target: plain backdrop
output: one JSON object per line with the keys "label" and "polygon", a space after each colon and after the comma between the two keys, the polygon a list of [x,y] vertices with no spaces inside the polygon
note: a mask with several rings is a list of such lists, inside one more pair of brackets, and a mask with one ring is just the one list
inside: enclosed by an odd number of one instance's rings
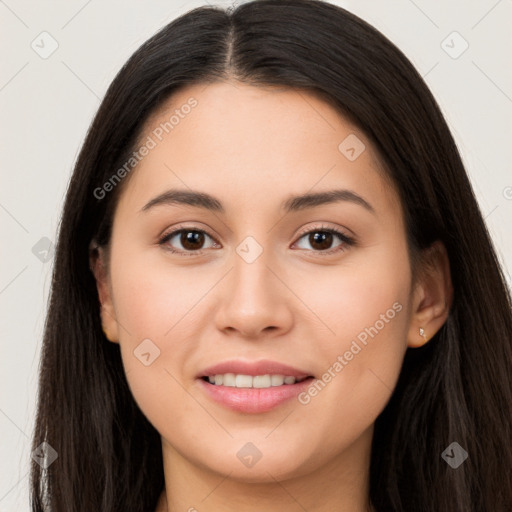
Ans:
{"label": "plain backdrop", "polygon": [[[55,241],[63,200],[73,165],[89,125],[109,84],[122,65],[141,44],[169,21],[204,2],[173,0],[142,1],[84,0],[48,1],[0,0],[1,65],[0,70],[1,159],[0,222],[2,245],[0,273],[1,341],[0,391],[0,512],[28,512],[28,475],[40,352],[53,261],[51,244]],[[512,272],[512,233],[510,227],[512,216],[512,89],[511,0],[347,0],[334,2],[355,13],[379,29],[406,54],[425,79],[441,106],[461,153],[503,266]],[[226,7],[230,2],[211,2]]]}

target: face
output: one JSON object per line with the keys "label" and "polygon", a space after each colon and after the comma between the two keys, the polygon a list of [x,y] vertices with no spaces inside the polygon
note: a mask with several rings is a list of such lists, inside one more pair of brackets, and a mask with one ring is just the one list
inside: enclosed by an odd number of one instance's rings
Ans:
{"label": "face", "polygon": [[[104,305],[108,312],[103,319],[112,340],[119,343],[129,386],[141,410],[161,434],[165,450],[198,466],[243,480],[258,481],[302,475],[343,458],[363,439],[370,440],[374,421],[385,406],[397,381],[407,344],[411,305],[411,275],[403,217],[397,193],[385,178],[370,140],[325,102],[306,91],[257,87],[236,83],[191,85],[173,96],[147,123],[141,141],[146,147],[128,181],[115,211]],[[265,360],[294,368],[297,376],[310,376],[300,383],[251,389],[232,387],[226,373],[249,375],[293,374],[293,370],[269,365],[249,366]],[[208,194],[214,201],[185,203],[183,195],[165,200],[160,196],[171,190]],[[294,200],[294,196],[335,191],[343,191],[333,200]],[[208,384],[202,377],[209,373],[221,374],[224,384]],[[225,362],[240,364],[208,372],[209,367]],[[272,377],[251,380],[255,386],[272,384]],[[234,377],[235,384],[249,385],[246,377]]]}

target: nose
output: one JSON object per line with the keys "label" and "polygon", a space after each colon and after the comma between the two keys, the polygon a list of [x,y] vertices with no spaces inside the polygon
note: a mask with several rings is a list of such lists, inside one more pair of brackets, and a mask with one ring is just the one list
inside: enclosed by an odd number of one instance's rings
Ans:
{"label": "nose", "polygon": [[235,253],[231,272],[226,276],[227,280],[222,287],[221,293],[217,296],[219,303],[215,313],[215,323],[217,328],[227,334],[234,335],[254,340],[271,337],[277,337],[288,331],[293,324],[292,303],[294,296],[287,286],[287,276],[276,265],[268,260],[265,251],[254,261],[249,263]]}

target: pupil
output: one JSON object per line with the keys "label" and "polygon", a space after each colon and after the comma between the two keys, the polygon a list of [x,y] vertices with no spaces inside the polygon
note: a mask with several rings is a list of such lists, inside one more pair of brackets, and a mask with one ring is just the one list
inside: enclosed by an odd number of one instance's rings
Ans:
{"label": "pupil", "polygon": [[189,249],[197,249],[199,245],[200,247],[203,240],[203,234],[199,232],[193,231],[189,231],[187,232],[183,232],[181,238],[181,242],[184,248]]}
{"label": "pupil", "polygon": [[310,242],[313,247],[315,243],[320,243],[320,245],[319,249],[328,249],[331,244],[332,240],[332,233],[326,232],[317,232],[311,235],[310,236]]}

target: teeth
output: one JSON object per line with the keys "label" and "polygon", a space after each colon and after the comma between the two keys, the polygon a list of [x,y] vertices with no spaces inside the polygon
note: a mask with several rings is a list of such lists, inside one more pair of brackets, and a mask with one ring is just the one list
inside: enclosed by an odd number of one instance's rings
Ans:
{"label": "teeth", "polygon": [[212,384],[230,387],[245,388],[267,388],[275,386],[280,386],[284,384],[293,384],[296,382],[300,382],[307,377],[297,379],[293,376],[275,375],[268,374],[264,375],[252,376],[240,374],[227,373],[225,374],[220,374],[208,377],[208,381]]}

